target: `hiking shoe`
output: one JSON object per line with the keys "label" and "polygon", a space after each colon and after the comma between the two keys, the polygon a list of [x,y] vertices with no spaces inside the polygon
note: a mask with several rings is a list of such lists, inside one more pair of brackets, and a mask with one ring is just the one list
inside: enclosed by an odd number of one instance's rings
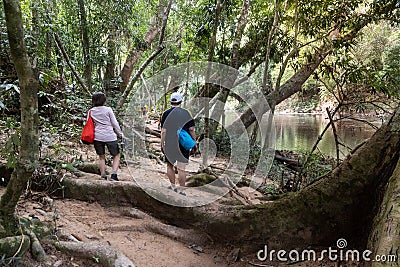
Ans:
{"label": "hiking shoe", "polygon": [[105,175],[101,175],[101,179],[108,181],[107,180],[107,176]]}
{"label": "hiking shoe", "polygon": [[111,174],[110,181],[119,181],[118,177],[117,179],[117,174]]}
{"label": "hiking shoe", "polygon": [[179,190],[175,187],[174,189],[171,185],[167,187],[169,188],[167,189],[170,189],[174,191],[175,192],[177,192]]}
{"label": "hiking shoe", "polygon": [[179,194],[185,196],[186,196],[186,193],[184,191],[180,191]]}

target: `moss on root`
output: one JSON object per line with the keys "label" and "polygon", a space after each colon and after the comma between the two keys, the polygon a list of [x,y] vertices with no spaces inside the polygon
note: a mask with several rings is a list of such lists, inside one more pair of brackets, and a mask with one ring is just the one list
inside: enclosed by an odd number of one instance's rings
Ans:
{"label": "moss on root", "polygon": [[0,247],[1,257],[9,258],[12,257],[22,257],[29,250],[30,246],[30,240],[29,236],[24,235],[22,236],[18,236],[8,237],[0,239]]}

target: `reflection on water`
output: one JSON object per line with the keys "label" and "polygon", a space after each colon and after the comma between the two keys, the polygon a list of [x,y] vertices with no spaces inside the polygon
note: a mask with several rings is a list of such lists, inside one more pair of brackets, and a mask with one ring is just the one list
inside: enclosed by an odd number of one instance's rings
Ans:
{"label": "reflection on water", "polygon": [[[277,150],[310,151],[312,148],[318,137],[322,132],[329,121],[326,115],[314,114],[275,114],[274,118],[276,130],[276,142],[275,146]],[[340,142],[352,148],[366,139],[372,136],[375,131],[372,127],[364,123],[352,120],[342,120],[335,123]],[[334,137],[332,130],[332,128],[329,128],[324,135],[318,146],[319,150],[325,155],[336,156],[336,151]],[[348,154],[348,150],[342,146],[340,146],[341,151],[345,153],[340,156],[342,157]],[[375,125],[380,126],[380,122],[374,123]]]}

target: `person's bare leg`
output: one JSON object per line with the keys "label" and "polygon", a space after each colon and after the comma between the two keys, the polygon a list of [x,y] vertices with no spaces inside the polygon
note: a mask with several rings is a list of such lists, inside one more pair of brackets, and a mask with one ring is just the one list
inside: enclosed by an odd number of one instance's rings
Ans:
{"label": "person's bare leg", "polygon": [[168,163],[167,164],[167,176],[170,182],[172,187],[176,186],[175,185],[175,172],[172,164]]}
{"label": "person's bare leg", "polygon": [[181,192],[183,193],[183,187],[185,187],[187,174],[186,170],[185,170],[187,163],[178,162],[177,164],[178,172],[178,179],[180,187]]}
{"label": "person's bare leg", "polygon": [[98,165],[100,170],[101,176],[102,178],[106,177],[106,168],[105,159],[105,155],[99,155],[99,161]]}
{"label": "person's bare leg", "polygon": [[119,167],[120,161],[120,154],[118,154],[113,158],[112,171],[113,173],[117,173]]}
{"label": "person's bare leg", "polygon": [[182,187],[184,187],[186,183],[186,179],[187,173],[185,170],[178,169],[178,177],[179,185]]}

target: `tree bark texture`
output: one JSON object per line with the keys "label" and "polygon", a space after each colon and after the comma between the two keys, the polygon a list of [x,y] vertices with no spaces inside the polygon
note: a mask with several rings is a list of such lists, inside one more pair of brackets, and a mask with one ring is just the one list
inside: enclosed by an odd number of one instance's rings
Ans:
{"label": "tree bark texture", "polygon": [[37,96],[38,90],[38,82],[30,63],[24,39],[22,16],[18,0],[3,0],[7,26],[8,38],[12,57],[19,79],[21,111],[21,142],[19,152],[19,158],[14,172],[5,192],[2,196],[0,202],[0,220],[7,233],[0,233],[5,235],[10,233],[14,224],[14,213],[16,205],[23,191],[26,187],[28,181],[35,169],[39,154],[38,117],[38,100]]}
{"label": "tree bark texture", "polygon": [[136,47],[130,51],[126,59],[123,67],[120,73],[120,76],[122,80],[122,82],[120,86],[120,92],[124,92],[128,85],[134,68],[138,62],[140,58],[142,53],[147,50],[154,41],[156,37],[160,30],[158,27],[152,26],[151,26],[143,39],[145,45],[142,47]]}
{"label": "tree bark texture", "polygon": [[396,168],[387,185],[384,193],[384,197],[378,213],[374,221],[374,225],[368,243],[368,248],[373,252],[371,257],[375,257],[376,255],[383,256],[393,255],[396,256],[396,262],[379,262],[377,261],[372,263],[372,267],[391,266],[400,266],[399,260],[400,248],[400,237],[399,233],[400,221],[400,161],[398,161]]}
{"label": "tree bark texture", "polygon": [[223,229],[228,229],[234,233],[239,233],[232,238],[249,243],[255,244],[261,241],[270,245],[280,247],[305,247],[312,244],[327,245],[334,245],[336,240],[340,238],[345,238],[352,244],[365,245],[366,237],[369,233],[376,203],[376,188],[385,183],[391,175],[399,158],[400,140],[399,128],[400,124],[398,110],[395,115],[387,125],[381,127],[371,139],[350,158],[346,159],[343,163],[322,179],[308,187],[298,192],[290,194],[276,201],[255,207],[241,209],[226,213],[222,221],[212,222],[209,226],[208,232],[221,232],[226,239],[234,236]]}

